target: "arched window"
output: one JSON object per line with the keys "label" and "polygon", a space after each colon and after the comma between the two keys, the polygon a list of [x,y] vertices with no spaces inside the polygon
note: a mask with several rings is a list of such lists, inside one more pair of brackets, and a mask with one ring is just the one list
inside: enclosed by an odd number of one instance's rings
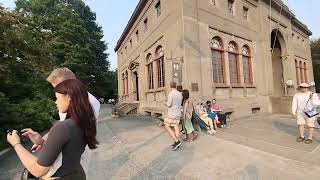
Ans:
{"label": "arched window", "polygon": [[225,75],[224,58],[223,53],[224,53],[222,40],[218,37],[215,37],[211,39],[210,46],[212,55],[212,59],[213,77],[213,82],[216,84],[225,84]]}
{"label": "arched window", "polygon": [[304,73],[304,82],[308,82],[307,73],[307,71],[306,62],[303,63],[304,67],[303,65]]}
{"label": "arched window", "polygon": [[247,85],[251,85],[253,84],[252,69],[251,56],[249,47],[246,45],[242,47],[242,58],[243,68],[243,72],[244,84]]}
{"label": "arched window", "polygon": [[296,76],[297,85],[301,84],[300,83],[299,72],[299,66],[297,60],[295,60],[295,64]]}
{"label": "arched window", "polygon": [[126,85],[125,89],[127,89],[125,91],[127,96],[129,93],[128,80],[128,73],[126,70],[125,75],[125,81]]}
{"label": "arched window", "polygon": [[303,68],[302,61],[299,61],[300,77],[300,82],[303,83],[304,81],[304,77]]}
{"label": "arched window", "polygon": [[148,89],[154,89],[154,83],[153,68],[153,59],[151,53],[149,53],[146,58],[147,74],[147,81]]}
{"label": "arched window", "polygon": [[126,94],[125,89],[125,77],[123,72],[122,75],[122,95],[124,96]]}
{"label": "arched window", "polygon": [[229,65],[230,83],[232,85],[236,85],[240,84],[240,77],[239,68],[238,53],[238,49],[237,44],[233,41],[231,41],[228,46],[228,53]]}
{"label": "arched window", "polygon": [[163,49],[161,45],[159,45],[156,49],[155,53],[156,55],[157,72],[157,82],[158,88],[164,87],[165,85],[165,72],[164,57],[164,53]]}

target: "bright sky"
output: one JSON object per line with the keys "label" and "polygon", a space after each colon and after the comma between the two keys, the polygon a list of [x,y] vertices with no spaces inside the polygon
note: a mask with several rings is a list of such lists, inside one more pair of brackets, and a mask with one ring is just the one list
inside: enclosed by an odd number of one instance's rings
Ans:
{"label": "bright sky", "polygon": [[[90,7],[92,11],[96,13],[97,17],[97,21],[99,25],[103,27],[104,35],[104,39],[108,44],[109,60],[111,64],[111,69],[114,70],[117,66],[117,59],[114,50],[117,41],[120,37],[139,0],[84,0]],[[306,25],[313,33],[312,38],[320,38],[320,13],[319,9],[320,5],[320,0],[282,0],[293,12],[300,21]],[[6,7],[14,8],[14,0],[0,0],[1,3]]]}

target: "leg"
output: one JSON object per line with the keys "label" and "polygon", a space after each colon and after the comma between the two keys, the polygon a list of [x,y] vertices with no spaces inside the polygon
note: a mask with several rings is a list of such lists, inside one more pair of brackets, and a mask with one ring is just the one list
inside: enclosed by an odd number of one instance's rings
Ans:
{"label": "leg", "polygon": [[176,140],[174,141],[178,141],[179,137],[180,131],[178,124],[175,124],[174,127],[175,135],[174,133]]}
{"label": "leg", "polygon": [[215,130],[217,130],[218,129],[216,120],[218,119],[216,118],[217,119],[212,119],[212,122],[213,120]]}
{"label": "leg", "polygon": [[304,137],[304,125],[298,125],[300,136],[300,137]]}
{"label": "leg", "polygon": [[305,121],[307,121],[307,125],[309,128],[309,135],[308,139],[311,139],[312,141],[314,131],[315,123],[315,122],[317,118],[316,116],[309,118]]}
{"label": "leg", "polygon": [[218,113],[218,116],[221,121],[221,125],[226,125],[226,116],[227,115]]}
{"label": "leg", "polygon": [[165,128],[174,141],[175,142],[179,140],[177,139],[175,134],[171,128],[168,124],[165,124]]}
{"label": "leg", "polygon": [[313,138],[314,128],[315,127],[310,127],[309,130],[309,135],[308,139],[312,139]]}
{"label": "leg", "polygon": [[183,141],[185,141],[189,142],[190,141],[189,136],[190,135],[186,133],[186,138],[183,139]]}
{"label": "leg", "polygon": [[[209,126],[211,130],[214,130],[213,122],[215,121],[212,120],[207,121],[209,122]],[[216,123],[215,126],[216,128]]]}
{"label": "leg", "polygon": [[192,141],[193,139],[193,141],[197,139],[198,135],[196,131],[193,131],[192,133],[193,135]]}

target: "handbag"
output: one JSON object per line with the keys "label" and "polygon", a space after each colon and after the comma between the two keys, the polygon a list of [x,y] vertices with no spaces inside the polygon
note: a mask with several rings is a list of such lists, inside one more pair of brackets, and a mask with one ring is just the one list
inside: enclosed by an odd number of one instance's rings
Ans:
{"label": "handbag", "polygon": [[315,109],[309,110],[311,111],[307,111],[306,110],[305,115],[309,118],[319,115],[319,111],[318,113],[317,109],[313,108]]}
{"label": "handbag", "polygon": [[[319,113],[317,109],[315,108],[312,109],[308,111],[306,111],[304,112],[307,117],[309,118],[319,115]],[[313,95],[313,93],[311,93],[307,102],[304,109],[306,108],[306,107]]]}
{"label": "handbag", "polygon": [[38,180],[38,178],[34,176],[25,168],[24,169],[21,176],[21,180]]}

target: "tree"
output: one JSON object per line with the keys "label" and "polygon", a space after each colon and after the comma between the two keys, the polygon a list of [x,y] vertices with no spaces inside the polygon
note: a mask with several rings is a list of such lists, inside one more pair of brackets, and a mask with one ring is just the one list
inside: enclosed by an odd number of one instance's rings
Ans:
{"label": "tree", "polygon": [[39,131],[47,129],[56,115],[55,105],[50,97],[52,95],[51,90],[45,81],[45,73],[48,69],[52,69],[52,65],[46,45],[43,39],[39,34],[28,27],[29,19],[21,13],[6,9],[0,6],[0,79],[1,83],[0,90],[0,133],[0,148],[4,147],[5,144],[1,141],[5,140],[4,133],[7,129],[20,129],[24,127],[31,127]]}
{"label": "tree", "polygon": [[109,63],[107,60],[108,54],[105,53],[107,47],[105,42],[101,40],[103,36],[102,28],[96,24],[96,16],[85,3],[80,0],[16,0],[16,10],[20,12],[24,12],[30,16],[32,24],[30,27],[36,28],[43,32],[50,34],[51,50],[52,56],[57,67],[62,66],[70,68],[75,73],[77,77],[89,86],[90,91],[97,96],[100,97],[104,96],[106,92],[110,91],[108,83]]}
{"label": "tree", "polygon": [[316,88],[317,92],[320,92],[320,38],[318,39],[311,40],[311,51],[313,64],[314,80],[315,78]]}

